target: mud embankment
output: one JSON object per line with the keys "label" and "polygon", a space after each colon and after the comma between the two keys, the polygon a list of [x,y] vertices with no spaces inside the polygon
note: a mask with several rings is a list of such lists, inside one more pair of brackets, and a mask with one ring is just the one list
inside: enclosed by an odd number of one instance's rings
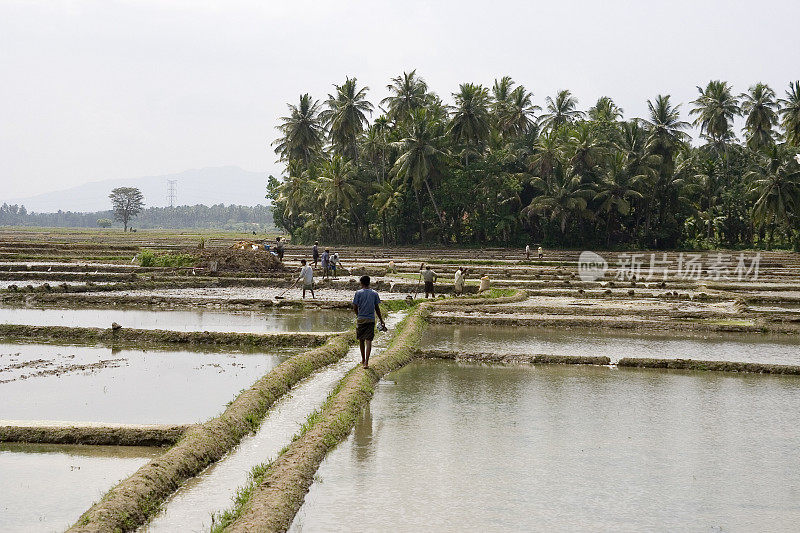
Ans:
{"label": "mud embankment", "polygon": [[273,333],[267,334],[212,332],[187,332],[163,330],[95,328],[55,326],[39,326],[8,324],[0,324],[0,338],[31,341],[62,341],[111,345],[124,344],[138,344],[161,345],[168,344],[191,345],[227,345],[266,348],[293,347],[314,347],[322,344],[332,335],[328,333]]}
{"label": "mud embankment", "polygon": [[186,480],[198,474],[208,465],[217,461],[232,449],[244,436],[257,428],[270,406],[295,384],[320,368],[338,360],[346,354],[353,337],[352,331],[331,337],[324,345],[290,358],[279,365],[238,396],[221,415],[204,423],[192,426],[174,446],[113,488],[85,513],[69,531],[84,532],[130,531],[142,524],[159,508],[160,504]]}
{"label": "mud embankment", "polygon": [[14,442],[60,444],[103,445],[146,446],[164,446],[175,444],[191,426],[187,425],[118,425],[50,424],[46,423],[38,424],[11,424],[0,421],[0,442]]}
{"label": "mud embankment", "polygon": [[486,353],[470,353],[440,350],[425,350],[417,352],[416,356],[421,358],[444,359],[462,361],[470,361],[497,364],[566,364],[589,365],[608,365],[612,362],[608,356],[580,356],[537,354],[508,354]]}
{"label": "mud embankment", "polygon": [[708,371],[737,372],[764,374],[800,375],[800,365],[787,365],[741,362],[682,359],[636,358],[622,358],[617,363],[617,367],[646,368],[689,370]]}

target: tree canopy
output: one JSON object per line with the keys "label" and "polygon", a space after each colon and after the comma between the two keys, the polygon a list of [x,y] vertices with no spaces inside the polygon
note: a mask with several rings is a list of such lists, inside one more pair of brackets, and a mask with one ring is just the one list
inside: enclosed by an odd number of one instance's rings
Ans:
{"label": "tree canopy", "polygon": [[[678,247],[779,245],[800,247],[800,187],[796,155],[800,150],[800,81],[791,82],[782,98],[768,85],[756,82],[740,94],[726,81],[712,80],[698,87],[698,97],[685,108],[665,93],[647,100],[648,112],[644,117],[627,117],[611,96],[602,96],[584,109],[568,88],[544,97],[543,109],[534,104],[534,92],[505,76],[488,86],[465,81],[451,94],[448,106],[414,69],[391,79],[378,109],[369,102],[369,90],[350,77],[333,88],[322,106],[305,93],[283,121],[274,146],[286,169],[281,179],[271,178],[268,188],[276,223],[299,241],[328,240],[353,243],[378,242],[404,244],[423,242],[470,245],[505,245],[531,243],[569,247]],[[691,141],[692,124],[701,132],[698,141]],[[744,126],[737,136],[738,116]]]}

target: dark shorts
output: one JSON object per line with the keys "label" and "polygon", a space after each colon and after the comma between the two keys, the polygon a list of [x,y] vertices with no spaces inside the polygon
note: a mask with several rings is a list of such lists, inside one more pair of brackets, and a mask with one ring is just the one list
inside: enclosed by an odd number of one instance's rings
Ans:
{"label": "dark shorts", "polygon": [[433,282],[429,282],[427,280],[424,284],[425,292],[428,293],[433,293],[434,291],[434,286]]}
{"label": "dark shorts", "polygon": [[361,322],[357,323],[357,340],[373,340],[375,335],[375,321],[368,321],[366,322]]}

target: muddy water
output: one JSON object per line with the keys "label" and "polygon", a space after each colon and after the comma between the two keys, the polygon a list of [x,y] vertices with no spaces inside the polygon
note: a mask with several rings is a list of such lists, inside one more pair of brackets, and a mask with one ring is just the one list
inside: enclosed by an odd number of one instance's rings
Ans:
{"label": "muddy water", "polygon": [[663,335],[597,331],[578,328],[566,330],[493,326],[461,326],[437,325],[427,329],[421,348],[426,349],[437,349],[470,352],[608,356],[613,362],[623,357],[685,358],[707,360],[719,360],[781,364],[800,364],[800,340],[790,337],[743,334],[680,335],[676,333]]}
{"label": "muddy water", "polygon": [[[115,294],[134,296],[186,298],[241,299],[262,299],[266,300],[273,299],[277,296],[284,295],[286,299],[302,299],[302,289],[293,288],[288,291],[279,287],[212,287],[207,288],[155,289],[156,290],[141,289],[126,291],[119,291]],[[352,301],[354,290],[335,288],[317,288],[315,292],[316,299],[322,301]],[[380,291],[381,300],[405,299],[408,293]],[[311,294],[307,293],[307,297],[309,300]]]}
{"label": "muddy water", "polygon": [[0,307],[0,323],[11,324],[70,326],[75,327],[109,327],[114,321],[126,328],[141,329],[160,329],[178,331],[205,331],[251,333],[341,331],[351,326],[353,314],[346,310],[276,309],[262,311],[228,312],[201,310],[171,311],[88,309],[10,308]]}
{"label": "muddy water", "polygon": [[[86,283],[78,282],[66,282],[42,280],[23,280],[9,281],[0,281],[0,289],[6,289],[13,285],[20,289],[24,288],[30,285],[35,288],[42,286],[47,283],[54,287],[61,285],[64,283],[69,287],[78,286],[86,286]],[[93,282],[94,285],[107,285],[112,282]]]}
{"label": "muddy water", "polygon": [[348,530],[437,531],[782,531],[795,530],[800,516],[800,431],[795,420],[800,407],[800,379],[789,377],[676,372],[600,367],[504,367],[425,360],[388,375],[350,437],[326,458],[292,528],[293,532],[327,530],[345,523]]}
{"label": "muddy water", "polygon": [[[228,508],[237,488],[245,484],[251,468],[276,456],[280,449],[291,442],[291,437],[297,433],[309,414],[320,407],[338,381],[361,359],[358,347],[353,347],[341,361],[316,373],[298,385],[286,396],[276,402],[256,434],[245,438],[236,449],[223,460],[207,469],[199,476],[190,480],[174,494],[164,507],[164,511],[155,517],[143,531],[153,532],[160,531],[168,532],[179,531],[205,532],[209,530],[212,514]],[[377,354],[385,345],[390,336],[377,333],[374,349]],[[387,326],[392,329],[406,313],[393,313],[386,320]]]}
{"label": "muddy water", "polygon": [[25,420],[59,420],[116,423],[179,424],[203,421],[218,414],[235,395],[278,364],[291,352],[251,353],[222,352],[210,353],[191,351],[150,351],[89,346],[65,346],[42,344],[0,344],[0,419]]}
{"label": "muddy water", "polygon": [[27,532],[38,532],[63,531],[118,481],[126,477],[164,450],[153,448],[98,446],[32,445],[0,444],[0,531]]}

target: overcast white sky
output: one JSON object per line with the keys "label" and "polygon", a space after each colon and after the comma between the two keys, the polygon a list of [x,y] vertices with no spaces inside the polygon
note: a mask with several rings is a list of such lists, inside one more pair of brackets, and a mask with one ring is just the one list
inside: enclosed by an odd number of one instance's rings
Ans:
{"label": "overcast white sky", "polygon": [[384,97],[389,78],[414,67],[446,100],[462,81],[490,83],[506,73],[533,91],[537,105],[560,88],[570,88],[585,109],[601,95],[611,95],[628,117],[645,115],[647,99],[666,92],[687,111],[699,85],[716,78],[730,81],[738,93],[757,81],[769,82],[782,96],[790,80],[800,78],[800,2],[789,0],[756,2],[735,0],[605,1],[345,1],[210,2],[199,0],[171,1],[0,1],[0,200],[69,187],[88,181],[162,174],[207,166],[238,165],[251,171],[280,172],[269,144],[275,137],[278,116],[305,91],[321,99],[349,74],[368,86],[374,104]]}

